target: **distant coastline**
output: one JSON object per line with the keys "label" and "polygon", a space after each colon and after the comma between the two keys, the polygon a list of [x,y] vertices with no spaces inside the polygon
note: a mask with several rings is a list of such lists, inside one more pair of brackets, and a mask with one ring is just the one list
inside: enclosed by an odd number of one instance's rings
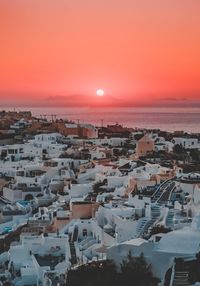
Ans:
{"label": "distant coastline", "polygon": [[77,121],[91,123],[96,125],[100,125],[103,119],[103,124],[113,124],[117,122],[124,125],[128,127],[134,127],[152,129],[159,129],[169,131],[175,131],[179,130],[184,131],[190,133],[200,133],[199,121],[200,123],[200,108],[196,107],[180,108],[182,107],[169,107],[163,108],[153,107],[117,108],[88,108],[84,107],[80,108],[46,107],[47,108],[41,107],[27,107],[15,108],[7,107],[9,108],[0,107],[0,109],[21,111],[24,110],[30,110],[34,116],[40,117],[40,115],[47,115],[56,114],[58,118],[68,119],[77,122]]}

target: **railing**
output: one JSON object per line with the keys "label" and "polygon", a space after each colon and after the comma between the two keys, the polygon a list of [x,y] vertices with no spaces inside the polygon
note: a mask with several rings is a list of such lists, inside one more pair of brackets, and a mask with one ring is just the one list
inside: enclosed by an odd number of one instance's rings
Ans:
{"label": "railing", "polygon": [[173,265],[172,270],[170,282],[169,286],[173,286],[174,279],[175,275],[175,265]]}
{"label": "railing", "polygon": [[155,191],[151,197],[152,199],[157,195],[155,194],[159,193],[160,189],[169,181],[172,179],[168,179],[166,180],[158,186],[157,190]]}
{"label": "railing", "polygon": [[161,183],[157,189],[153,194],[151,197],[153,199],[158,192],[159,194],[160,189],[167,183],[174,180],[176,178],[174,177],[171,178],[166,180],[162,183]]}
{"label": "railing", "polygon": [[176,188],[176,184],[175,184],[170,193],[169,198],[173,197],[172,196],[172,194]]}
{"label": "railing", "polygon": [[[141,225],[142,223],[142,219],[139,227],[138,225],[138,230],[136,230],[136,237],[142,237],[142,236],[144,233],[148,224],[149,224],[153,221],[152,220],[150,217],[149,220],[148,218],[146,222],[144,222],[144,224],[142,226]],[[142,227],[141,228],[140,230],[140,225]]]}
{"label": "railing", "polygon": [[160,224],[166,226],[166,221],[168,216],[169,208],[165,207],[166,208],[162,209],[160,216],[159,216],[155,222],[155,223],[159,223]]}

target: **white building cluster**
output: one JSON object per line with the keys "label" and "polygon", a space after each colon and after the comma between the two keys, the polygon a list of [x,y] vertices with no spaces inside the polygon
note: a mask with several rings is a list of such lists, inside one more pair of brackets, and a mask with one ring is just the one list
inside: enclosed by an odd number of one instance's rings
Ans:
{"label": "white building cluster", "polygon": [[[128,140],[124,138],[94,138],[86,139],[66,138],[58,133],[40,134],[22,144],[0,146],[0,188],[1,192],[0,203],[0,277],[4,277],[14,285],[21,286],[30,285],[65,285],[68,270],[87,262],[103,259],[112,259],[118,266],[127,256],[130,251],[134,257],[143,253],[146,260],[152,267],[153,275],[161,280],[160,285],[164,285],[167,271],[171,269],[171,285],[184,285],[183,276],[179,277],[183,284],[172,284],[177,281],[176,262],[178,258],[188,261],[194,260],[200,251],[200,176],[198,172],[184,173],[183,169],[176,164],[167,166],[144,158],[151,153],[162,151],[172,152],[174,145],[178,144],[187,149],[200,149],[198,139],[174,137],[170,142],[156,134],[146,134],[140,139],[136,141],[133,137]],[[29,124],[20,120],[13,128],[20,128],[20,124]],[[126,156],[119,153],[126,149]],[[137,148],[129,148],[130,143]],[[75,126],[68,124],[69,129]]]}

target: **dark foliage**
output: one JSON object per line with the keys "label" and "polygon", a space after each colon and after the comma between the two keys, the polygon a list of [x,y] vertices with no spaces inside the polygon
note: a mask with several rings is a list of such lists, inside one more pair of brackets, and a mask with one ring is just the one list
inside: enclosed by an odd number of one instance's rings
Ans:
{"label": "dark foliage", "polygon": [[178,154],[182,154],[185,153],[186,150],[181,146],[183,145],[177,144],[175,145],[174,145],[173,149],[174,153]]}
{"label": "dark foliage", "polygon": [[171,231],[170,228],[166,228],[165,226],[161,225],[156,225],[158,226],[154,226],[151,231],[151,235],[153,235],[161,233],[167,233]]}
{"label": "dark foliage", "polygon": [[190,152],[190,156],[193,162],[200,162],[200,152],[196,149],[192,149]]}
{"label": "dark foliage", "polygon": [[118,272],[114,263],[110,260],[93,262],[87,265],[80,266],[78,269],[69,271],[66,286],[94,286],[129,286],[157,286],[159,281],[159,280],[153,277],[151,270],[151,266],[147,264],[142,253],[140,257],[133,258],[130,252],[125,260],[121,263],[121,270],[122,271]]}
{"label": "dark foliage", "polygon": [[145,260],[143,254],[142,254],[138,257],[132,257],[131,253],[129,252],[127,259],[123,261],[122,265],[121,266],[121,278],[120,280],[122,284],[119,285],[134,286],[155,286],[159,283],[158,279],[154,278],[152,274],[151,267],[151,265],[148,265]]}
{"label": "dark foliage", "polygon": [[100,262],[93,262],[87,265],[80,266],[77,270],[70,270],[68,273],[67,284],[65,285],[70,286],[94,286],[92,285],[99,286],[108,286],[117,285],[117,274],[115,266],[111,261],[106,261],[102,262],[98,261]]}

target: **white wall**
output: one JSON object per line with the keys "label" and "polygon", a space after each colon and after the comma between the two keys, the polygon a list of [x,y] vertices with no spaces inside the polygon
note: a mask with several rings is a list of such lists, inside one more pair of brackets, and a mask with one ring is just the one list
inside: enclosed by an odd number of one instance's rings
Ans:
{"label": "white wall", "polygon": [[12,202],[15,202],[22,199],[22,191],[20,190],[14,190],[7,188],[3,188],[3,196],[7,199]]}
{"label": "white wall", "polygon": [[177,137],[173,138],[173,141],[176,143],[174,143],[175,145],[178,144],[183,146],[184,148],[189,149],[195,149],[200,147],[198,141],[198,139],[196,138],[175,138]]}
{"label": "white wall", "polygon": [[108,183],[108,187],[112,188],[116,187],[120,187],[124,185],[124,180],[125,182],[126,177],[122,176],[124,177],[114,176],[108,176],[107,179]]}
{"label": "white wall", "polygon": [[196,204],[200,204],[200,188],[197,184],[194,189],[194,203]]}
{"label": "white wall", "polygon": [[92,184],[73,184],[72,186],[71,184],[71,189],[68,189],[68,187],[65,187],[65,192],[66,190],[69,194],[70,198],[75,198],[82,197],[86,195],[91,191],[92,191]]}

